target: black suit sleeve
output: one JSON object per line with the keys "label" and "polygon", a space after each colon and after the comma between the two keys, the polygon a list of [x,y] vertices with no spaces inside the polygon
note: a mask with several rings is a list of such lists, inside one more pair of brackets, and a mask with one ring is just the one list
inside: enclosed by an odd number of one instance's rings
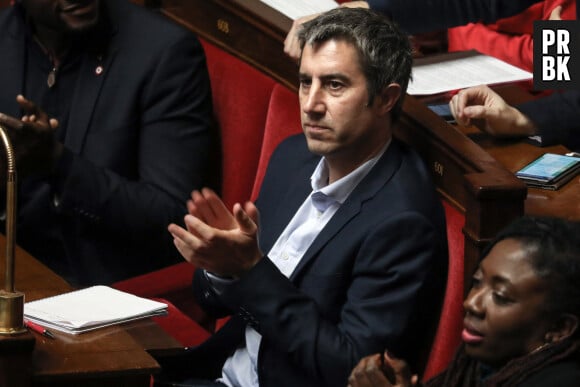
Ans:
{"label": "black suit sleeve", "polygon": [[542,145],[564,144],[573,149],[580,149],[580,91],[567,91],[563,92],[557,92],[551,95],[519,105],[517,108],[534,122],[538,129],[538,133],[542,138]]}
{"label": "black suit sleeve", "polygon": [[369,6],[387,15],[399,24],[402,29],[412,34],[439,30],[478,21],[485,23],[491,23],[500,18],[511,16],[522,11],[540,0],[368,0]]}

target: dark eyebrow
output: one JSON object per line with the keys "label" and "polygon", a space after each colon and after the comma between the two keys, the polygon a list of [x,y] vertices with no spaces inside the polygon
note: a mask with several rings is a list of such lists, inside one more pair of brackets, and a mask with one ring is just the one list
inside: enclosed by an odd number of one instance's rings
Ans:
{"label": "dark eyebrow", "polygon": [[344,83],[350,83],[350,78],[341,73],[331,73],[333,74],[322,75],[324,76],[320,77],[323,82],[326,82],[334,80],[338,80]]}
{"label": "dark eyebrow", "polygon": [[[322,82],[326,82],[334,80],[338,80],[344,83],[350,83],[350,78],[341,73],[330,73],[332,74],[327,74],[320,77]],[[299,80],[306,79],[312,79],[312,75],[305,73],[301,72],[300,74],[299,72]]]}

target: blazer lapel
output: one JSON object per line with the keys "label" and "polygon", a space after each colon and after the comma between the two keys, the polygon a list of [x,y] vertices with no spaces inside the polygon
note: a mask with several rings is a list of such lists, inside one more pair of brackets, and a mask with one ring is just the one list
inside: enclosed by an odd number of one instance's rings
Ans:
{"label": "blazer lapel", "polygon": [[115,44],[115,36],[118,32],[120,21],[114,1],[105,2],[102,11],[103,28],[96,31],[97,42],[92,50],[88,50],[85,54],[73,96],[70,113],[69,121],[75,125],[74,130],[67,130],[65,138],[65,145],[75,153],[80,153],[84,144],[86,135],[93,117],[95,106],[108,72],[112,65],[118,50]]}
{"label": "blazer lapel", "polygon": [[316,238],[308,249],[292,274],[290,278],[291,280],[298,276],[307,266],[310,261],[316,257],[319,252],[340,230],[346,226],[348,222],[360,212],[364,202],[374,197],[377,193],[392,177],[398,168],[401,162],[400,148],[394,139],[385,153],[369,173],[357,186]]}
{"label": "blazer lapel", "polygon": [[65,145],[75,153],[81,152],[88,129],[93,116],[95,107],[104,81],[107,75],[107,70],[112,64],[115,54],[116,53],[112,52],[105,59],[100,55],[95,55],[87,53],[84,58],[72,101],[69,122],[74,123],[74,130],[67,130],[65,141]]}

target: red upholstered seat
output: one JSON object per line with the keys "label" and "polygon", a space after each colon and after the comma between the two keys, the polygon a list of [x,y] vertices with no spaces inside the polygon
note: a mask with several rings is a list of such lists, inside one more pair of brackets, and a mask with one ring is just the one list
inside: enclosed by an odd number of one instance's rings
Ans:
{"label": "red upholstered seat", "polygon": [[202,40],[206,55],[212,90],[214,114],[220,130],[222,159],[222,198],[229,208],[236,202],[249,200],[252,190],[259,159],[263,136],[271,94],[276,82],[253,67],[212,44]]}
{"label": "red upholstered seat", "polygon": [[449,251],[449,261],[447,285],[440,318],[424,374],[423,379],[426,380],[436,375],[445,369],[451,360],[460,342],[460,335],[462,327],[463,316],[464,266],[464,236],[462,231],[465,221],[464,215],[443,199],[446,216]]}
{"label": "red upholstered seat", "polygon": [[211,332],[201,326],[166,299],[154,297],[155,300],[166,303],[168,306],[168,315],[153,317],[151,318],[163,329],[168,332],[185,347],[190,347],[198,345],[205,341],[211,336]]}
{"label": "red upholstered seat", "polygon": [[277,84],[272,91],[261,150],[252,192],[252,199],[257,198],[266,170],[270,157],[277,146],[280,142],[289,136],[302,132],[300,121],[300,115],[299,104],[297,95],[282,85]]}

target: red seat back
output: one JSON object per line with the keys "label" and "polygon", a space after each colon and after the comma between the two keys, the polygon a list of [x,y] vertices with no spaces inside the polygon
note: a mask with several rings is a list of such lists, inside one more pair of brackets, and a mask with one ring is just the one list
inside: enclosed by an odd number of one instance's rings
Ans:
{"label": "red seat back", "polygon": [[449,256],[448,279],[440,319],[425,370],[423,379],[427,380],[441,372],[447,367],[460,343],[460,335],[463,324],[463,318],[464,264],[464,236],[462,231],[465,221],[464,215],[458,210],[443,200],[446,215]]}
{"label": "red seat back", "polygon": [[272,90],[276,84],[275,80],[269,77],[250,65],[208,42],[202,40],[206,55],[212,90],[214,114],[220,131],[221,142],[222,178],[222,188],[221,197],[230,209],[234,203],[249,200],[251,195],[259,159],[263,136]]}
{"label": "red seat back", "polygon": [[252,193],[252,200],[256,199],[269,162],[270,157],[279,143],[289,136],[302,132],[300,121],[300,113],[298,95],[278,83],[272,91],[261,150],[260,157],[254,182]]}

